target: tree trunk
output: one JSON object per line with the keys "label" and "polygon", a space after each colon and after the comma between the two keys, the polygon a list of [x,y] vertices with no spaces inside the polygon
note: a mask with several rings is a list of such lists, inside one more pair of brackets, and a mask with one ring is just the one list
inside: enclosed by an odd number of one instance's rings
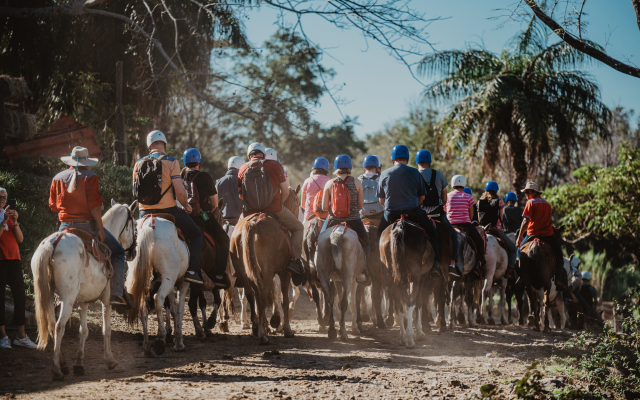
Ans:
{"label": "tree trunk", "polygon": [[123,64],[122,61],[116,61],[116,118],[114,134],[114,161],[116,165],[127,165],[127,144],[125,128],[125,120],[122,105],[123,68]]}
{"label": "tree trunk", "polygon": [[528,175],[527,171],[526,148],[521,134],[518,127],[512,122],[508,127],[509,131],[507,133],[506,131],[511,151],[511,165],[515,173],[512,183],[513,188],[521,202],[524,198],[524,195],[520,191],[525,187]]}

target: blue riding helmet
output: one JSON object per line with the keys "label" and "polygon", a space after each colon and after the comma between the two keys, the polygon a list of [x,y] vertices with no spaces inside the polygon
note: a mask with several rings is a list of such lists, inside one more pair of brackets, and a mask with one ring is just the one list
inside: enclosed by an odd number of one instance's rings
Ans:
{"label": "blue riding helmet", "polygon": [[505,202],[512,201],[516,201],[517,203],[517,195],[513,192],[507,192],[505,196]]}
{"label": "blue riding helmet", "polygon": [[183,154],[183,162],[185,165],[189,163],[200,163],[201,161],[201,153],[195,148],[191,148],[186,150]]}
{"label": "blue riding helmet", "polygon": [[277,162],[280,163],[282,162],[280,160],[278,156],[277,158]]}
{"label": "blue riding helmet", "polygon": [[334,169],[336,170],[344,168],[351,169],[352,169],[352,163],[351,158],[347,155],[343,154],[336,157],[334,161]]}
{"label": "blue riding helmet", "polygon": [[410,155],[407,146],[403,145],[396,145],[392,150],[391,157],[392,161],[398,158],[404,158],[409,159]]}
{"label": "blue riding helmet", "polygon": [[485,186],[485,191],[493,191],[497,193],[499,190],[499,186],[497,182],[493,181],[488,181]]}
{"label": "blue riding helmet", "polygon": [[416,154],[415,160],[416,164],[423,163],[423,162],[430,163],[432,162],[432,157],[430,151],[426,150],[419,150]]}
{"label": "blue riding helmet", "polygon": [[464,187],[463,192],[468,193],[466,194],[472,195],[472,191],[471,188],[468,187]]}
{"label": "blue riding helmet", "polygon": [[326,158],[320,157],[318,159],[317,157],[313,164],[312,169],[317,169],[315,168],[323,169],[327,171],[329,170],[329,162]]}
{"label": "blue riding helmet", "polygon": [[373,167],[380,168],[380,166],[379,161],[377,157],[373,155],[369,155],[364,158],[362,166],[364,168],[369,167]]}

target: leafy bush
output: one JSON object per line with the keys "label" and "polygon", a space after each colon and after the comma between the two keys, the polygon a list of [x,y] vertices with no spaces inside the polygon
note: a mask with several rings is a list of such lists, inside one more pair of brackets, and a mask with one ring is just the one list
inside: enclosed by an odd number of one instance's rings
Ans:
{"label": "leafy bush", "polygon": [[[60,161],[43,161],[32,163],[26,160],[20,160],[12,164],[4,163],[0,165],[0,186],[6,189],[10,198],[17,199],[19,218],[25,239],[20,246],[23,268],[28,292],[32,291],[32,284],[30,264],[32,256],[42,240],[55,231],[58,216],[50,210],[48,205],[49,193],[52,178],[59,172],[68,167]],[[99,178],[104,210],[108,209],[112,198],[119,202],[128,204],[133,201],[132,192],[132,171],[129,167],[118,166],[108,163],[101,163],[90,168]]]}
{"label": "leafy bush", "polygon": [[608,301],[621,299],[623,295],[627,292],[629,288],[637,286],[640,282],[640,270],[636,264],[630,264],[622,266],[614,266],[606,252],[597,253],[592,249],[587,252],[577,252],[573,253],[581,259],[581,270],[585,270],[591,272],[592,276],[591,283],[598,291],[599,295],[603,301]]}

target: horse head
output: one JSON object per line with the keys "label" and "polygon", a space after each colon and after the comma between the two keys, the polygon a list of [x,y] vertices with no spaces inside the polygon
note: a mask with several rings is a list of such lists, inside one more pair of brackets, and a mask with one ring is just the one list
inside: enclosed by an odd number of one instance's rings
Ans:
{"label": "horse head", "polygon": [[298,196],[300,189],[300,185],[298,184],[295,190],[289,186],[289,194],[286,199],[283,203],[283,206],[290,210],[294,215],[297,219],[300,209],[300,200]]}
{"label": "horse head", "polygon": [[224,200],[225,199],[221,198],[218,201],[217,208],[213,209],[211,213],[214,220],[216,220],[221,227],[223,224],[223,220],[222,209],[224,206]]}

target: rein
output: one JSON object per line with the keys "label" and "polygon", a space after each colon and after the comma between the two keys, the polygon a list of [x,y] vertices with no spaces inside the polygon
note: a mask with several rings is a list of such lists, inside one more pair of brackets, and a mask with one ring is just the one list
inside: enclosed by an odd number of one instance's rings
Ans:
{"label": "rein", "polygon": [[118,238],[122,235],[130,222],[133,232],[134,238],[132,243],[125,251],[126,260],[131,261],[136,257],[137,237],[137,230],[135,224],[136,221],[131,210],[125,206],[128,212],[127,221],[119,234]]}

